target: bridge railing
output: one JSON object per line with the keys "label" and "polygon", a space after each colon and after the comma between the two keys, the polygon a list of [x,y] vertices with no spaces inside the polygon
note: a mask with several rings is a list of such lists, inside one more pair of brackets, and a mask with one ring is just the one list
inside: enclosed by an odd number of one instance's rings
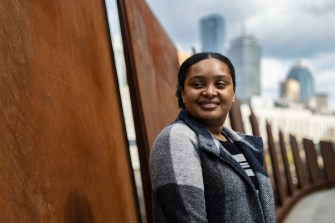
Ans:
{"label": "bridge railing", "polygon": [[[271,124],[271,119],[266,122],[266,134],[267,138],[263,139],[267,142],[265,146],[266,150],[265,167],[272,181],[275,199],[276,211],[278,222],[282,222],[295,204],[303,197],[313,192],[328,188],[335,186],[335,158],[333,142],[327,141],[321,141],[315,144],[311,139],[303,138],[299,140],[294,134],[287,134],[279,129],[278,137],[274,137]],[[230,116],[231,127],[236,130],[244,131],[244,125],[241,113],[240,103],[233,104],[232,114]],[[256,116],[251,109],[251,113],[249,117],[250,124],[254,135],[260,135],[258,121]],[[274,138],[280,139],[275,142]]]}

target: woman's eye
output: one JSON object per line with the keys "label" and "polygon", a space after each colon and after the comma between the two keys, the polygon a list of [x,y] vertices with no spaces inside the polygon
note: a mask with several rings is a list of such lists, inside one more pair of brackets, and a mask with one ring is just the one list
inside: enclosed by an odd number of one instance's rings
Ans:
{"label": "woman's eye", "polygon": [[223,88],[227,85],[226,84],[225,82],[218,82],[216,85],[218,86],[216,87]]}
{"label": "woman's eye", "polygon": [[198,88],[200,88],[204,86],[205,85],[201,82],[195,82],[194,84],[193,82],[193,87]]}

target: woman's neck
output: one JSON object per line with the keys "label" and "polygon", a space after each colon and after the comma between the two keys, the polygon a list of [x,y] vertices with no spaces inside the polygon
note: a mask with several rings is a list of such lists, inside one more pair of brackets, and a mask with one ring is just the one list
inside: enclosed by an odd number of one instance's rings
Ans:
{"label": "woman's neck", "polygon": [[215,138],[221,141],[225,141],[227,140],[225,136],[223,134],[222,136],[223,126],[218,126],[216,127],[207,127],[207,128],[211,133],[211,134],[215,136]]}

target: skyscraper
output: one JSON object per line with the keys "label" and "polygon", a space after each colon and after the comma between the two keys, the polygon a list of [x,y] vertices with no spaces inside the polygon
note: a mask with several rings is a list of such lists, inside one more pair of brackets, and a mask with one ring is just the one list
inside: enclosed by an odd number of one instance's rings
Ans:
{"label": "skyscraper", "polygon": [[261,48],[256,39],[252,36],[243,34],[239,37],[238,37],[231,42],[231,46],[228,51],[228,55],[232,62],[235,68],[236,72],[236,95],[242,102],[246,102],[251,96],[255,95],[259,96],[261,93],[260,67],[261,52]]}
{"label": "skyscraper", "polygon": [[212,51],[222,53],[224,52],[225,26],[225,21],[223,17],[219,15],[210,15],[205,17],[200,20],[200,29],[201,45],[202,51]]}
{"label": "skyscraper", "polygon": [[311,71],[305,66],[302,63],[298,62],[298,63],[292,66],[289,71],[287,77],[287,79],[292,79],[297,80],[300,84],[301,88],[300,89],[300,101],[305,102],[315,95],[315,85],[313,77]]}

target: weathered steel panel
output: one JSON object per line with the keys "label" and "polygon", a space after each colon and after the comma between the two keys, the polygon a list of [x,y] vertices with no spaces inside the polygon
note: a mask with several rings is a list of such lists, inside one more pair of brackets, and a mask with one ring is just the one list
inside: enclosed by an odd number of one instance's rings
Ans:
{"label": "weathered steel panel", "polygon": [[177,100],[175,95],[177,84],[177,75],[179,66],[177,50],[174,45],[157,20],[144,0],[118,0],[118,4],[127,72],[127,77],[129,86],[134,118],[137,143],[141,165],[141,170],[148,221],[151,221],[151,197],[150,182],[148,172],[148,155],[155,138],[160,131],[164,127],[175,119],[179,111]]}
{"label": "weathered steel panel", "polygon": [[157,20],[144,0],[133,1],[131,0],[119,0],[118,2],[121,19],[121,27],[123,36],[124,50],[126,59],[127,75],[132,98],[132,104],[134,108],[134,114],[137,124],[142,124],[146,134],[145,140],[148,142],[148,146],[151,147],[155,138],[161,129],[176,118],[179,109],[175,95],[177,84],[177,74],[179,66],[177,50],[174,45]]}
{"label": "weathered steel panel", "polygon": [[242,115],[241,108],[241,104],[240,100],[236,99],[234,103],[232,105],[231,109],[229,113],[229,119],[231,124],[231,128],[236,131],[238,132],[245,133],[244,125]]}
{"label": "weathered steel panel", "polygon": [[13,1],[0,1],[0,157],[0,222],[138,222],[138,215],[134,191],[134,186],[129,158],[119,95],[109,35],[104,1],[92,1],[88,0],[74,1],[61,0],[57,1]]}
{"label": "weathered steel panel", "polygon": [[310,183],[317,184],[323,181],[318,163],[318,155],[315,148],[314,142],[310,139],[303,138],[303,145],[305,152],[306,156],[306,160],[309,176],[309,180],[312,182]]}
{"label": "weathered steel panel", "polygon": [[294,183],[293,185],[293,180],[292,176],[291,169],[287,153],[287,148],[284,135],[282,131],[279,131],[279,141],[282,158],[282,160],[284,167],[285,174],[286,188],[286,195],[291,196],[292,196],[295,190]]}
{"label": "weathered steel panel", "polygon": [[292,151],[292,153],[294,161],[295,170],[298,182],[297,187],[298,185],[298,189],[301,189],[309,185],[307,181],[303,164],[302,159],[300,153],[300,149],[298,145],[298,142],[295,136],[290,134],[289,139],[290,137],[290,143]]}
{"label": "weathered steel panel", "polygon": [[284,185],[283,183],[282,176],[280,171],[278,155],[277,151],[272,132],[272,128],[270,124],[267,122],[266,124],[266,128],[268,140],[268,144],[271,160],[272,169],[273,173],[274,180],[275,196],[275,201],[276,205],[281,206],[283,206],[285,202],[286,196],[283,186]]}
{"label": "weathered steel panel", "polygon": [[323,159],[325,175],[326,175],[326,179],[330,182],[335,183],[335,155],[333,143],[329,141],[320,141],[320,148]]}

